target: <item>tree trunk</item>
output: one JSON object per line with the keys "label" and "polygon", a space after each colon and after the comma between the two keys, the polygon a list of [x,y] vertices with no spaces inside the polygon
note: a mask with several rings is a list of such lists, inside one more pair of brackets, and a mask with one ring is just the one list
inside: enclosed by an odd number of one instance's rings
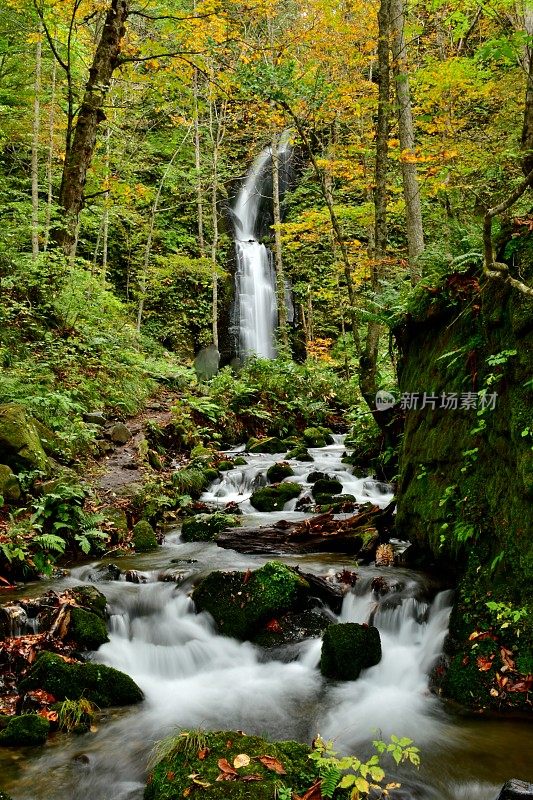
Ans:
{"label": "tree trunk", "polygon": [[32,257],[35,262],[39,254],[39,148],[40,114],[41,73],[42,59],[41,25],[39,26],[38,39],[36,49],[34,93],[32,139],[31,173],[32,214],[31,221]]}
{"label": "tree trunk", "polygon": [[218,207],[217,200],[218,178],[218,144],[213,153],[213,177],[211,198],[212,210],[212,222],[213,228],[211,254],[212,266],[212,335],[214,347],[218,350],[218,287],[217,264],[217,255],[219,234],[218,225]]}
{"label": "tree trunk", "polygon": [[45,232],[44,251],[48,249],[50,237],[51,220],[53,199],[53,145],[55,121],[55,98],[57,74],[57,62],[54,58],[52,70],[50,108],[48,126],[48,148],[46,172],[47,188],[47,204],[46,209]]}
{"label": "tree trunk", "polygon": [[275,259],[276,281],[278,312],[278,321],[280,337],[285,348],[289,349],[289,344],[287,320],[286,289],[282,255],[281,232],[280,228],[281,220],[281,211],[279,181],[279,138],[277,133],[273,134],[271,145],[272,175],[273,185],[273,209],[275,244],[274,253]]}
{"label": "tree trunk", "polygon": [[198,241],[200,256],[205,258],[205,246],[203,216],[203,195],[201,177],[201,149],[199,119],[198,96],[198,71],[195,67],[194,74],[194,83],[193,87],[194,101],[194,137],[195,159],[196,185],[197,209]]}
{"label": "tree trunk", "polygon": [[119,62],[121,42],[125,33],[125,23],[129,12],[128,0],[111,0],[111,4],[107,12],[102,32],[89,73],[89,79],[86,85],[82,102],[77,118],[71,146],[66,154],[59,201],[65,212],[65,225],[56,232],[56,239],[66,253],[70,253],[74,242],[77,221],[84,202],[83,193],[96,142],[98,124],[105,119],[104,103],[113,73]]}
{"label": "tree trunk", "polygon": [[406,211],[406,223],[411,281],[414,286],[422,276],[416,261],[424,250],[424,238],[420,194],[416,163],[414,159],[415,139],[407,61],[407,53],[404,34],[405,13],[404,15],[405,0],[391,0],[391,18],[393,34],[392,41],[393,64],[396,92],[400,145],[402,153],[401,165]]}
{"label": "tree trunk", "polygon": [[525,106],[523,127],[521,141],[521,147],[524,154],[523,157],[522,168],[525,176],[533,169],[533,44],[529,48],[528,80],[527,84]]}

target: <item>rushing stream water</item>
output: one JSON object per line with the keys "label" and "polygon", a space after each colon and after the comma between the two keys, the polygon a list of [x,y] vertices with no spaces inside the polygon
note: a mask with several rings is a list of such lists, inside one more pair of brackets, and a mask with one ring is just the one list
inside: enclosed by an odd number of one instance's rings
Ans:
{"label": "rushing stream water", "polygon": [[[428,672],[440,652],[446,634],[451,597],[426,576],[401,567],[360,567],[355,589],[344,598],[340,621],[372,621],[381,632],[383,657],[379,665],[364,671],[358,681],[335,684],[323,680],[318,669],[320,639],[315,639],[268,653],[256,646],[219,636],[207,614],[196,615],[188,594],[193,578],[214,568],[256,568],[270,559],[266,556],[247,556],[206,543],[181,543],[178,533],[172,533],[156,553],[125,558],[120,566],[144,571],[146,584],[99,580],[98,587],[107,595],[110,615],[110,639],[93,658],[129,673],[139,685],[147,698],[141,706],[103,713],[97,731],[76,737],[57,733],[42,750],[18,751],[0,750],[1,785],[17,800],[138,800],[142,798],[148,755],[155,741],[176,728],[241,729],[248,733],[309,741],[317,734],[334,739],[338,750],[365,753],[373,737],[411,736],[422,752],[422,770],[400,775],[408,797],[423,800],[494,800],[502,783],[511,776],[527,779],[533,739],[525,722],[461,718],[428,691]],[[247,500],[276,456],[249,456],[248,465],[226,473],[204,496],[204,501],[224,503],[234,499],[241,503],[245,524],[257,524],[279,518],[302,519],[306,515],[293,510],[295,501],[281,514],[257,514]],[[306,476],[314,469],[330,473],[342,480],[344,492],[384,505],[390,500],[387,487],[368,478],[354,478],[341,462],[343,443],[339,438],[332,447],[311,451],[315,464],[294,463],[297,481],[307,488]],[[354,566],[349,557],[336,554],[315,554],[281,559],[316,574]],[[75,569],[69,578],[54,584],[56,589],[102,577],[95,563]],[[381,598],[371,591],[371,579],[380,574],[396,586],[396,591]],[[168,569],[183,572],[179,586],[157,580]]]}

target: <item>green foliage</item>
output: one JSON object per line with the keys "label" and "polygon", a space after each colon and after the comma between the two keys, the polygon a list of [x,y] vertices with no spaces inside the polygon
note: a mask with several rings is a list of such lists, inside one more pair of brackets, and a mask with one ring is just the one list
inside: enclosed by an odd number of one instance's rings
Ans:
{"label": "green foliage", "polygon": [[56,709],[58,714],[58,723],[59,729],[68,732],[82,733],[89,729],[96,715],[97,707],[84,697],[77,700],[72,700],[66,699],[57,705]]}

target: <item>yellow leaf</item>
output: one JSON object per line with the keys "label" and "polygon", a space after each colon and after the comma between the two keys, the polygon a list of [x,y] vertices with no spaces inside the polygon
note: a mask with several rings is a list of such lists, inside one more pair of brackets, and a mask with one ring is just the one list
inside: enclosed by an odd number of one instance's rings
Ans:
{"label": "yellow leaf", "polygon": [[244,766],[248,766],[250,763],[250,757],[246,754],[243,753],[236,756],[233,762],[233,765],[236,769]]}

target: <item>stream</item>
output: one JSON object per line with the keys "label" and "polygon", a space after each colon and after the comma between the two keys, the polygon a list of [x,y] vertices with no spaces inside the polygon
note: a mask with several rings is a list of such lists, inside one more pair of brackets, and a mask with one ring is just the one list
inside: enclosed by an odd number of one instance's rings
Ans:
{"label": "stream", "polygon": [[[352,591],[345,596],[339,620],[374,623],[381,631],[383,658],[378,665],[364,671],[358,681],[333,684],[319,673],[320,639],[314,639],[270,651],[218,635],[208,614],[196,615],[189,594],[193,581],[213,569],[255,569],[273,557],[244,555],[206,543],[181,543],[179,531],[172,531],[157,552],[121,558],[120,568],[141,570],[147,583],[102,580],[109,559],[75,568],[67,579],[38,585],[39,594],[50,587],[59,591],[81,582],[95,581],[108,598],[110,639],[92,658],[129,673],[146,694],[140,706],[101,713],[96,731],[80,736],[54,734],[43,749],[15,750],[0,748],[1,786],[17,800],[141,800],[148,757],[155,741],[177,728],[238,729],[278,739],[293,738],[309,742],[317,735],[334,739],[337,751],[366,754],[373,738],[410,736],[421,751],[421,770],[401,770],[402,797],[420,800],[494,800],[502,784],[511,777],[531,780],[530,754],[533,750],[532,728],[520,720],[489,720],[461,714],[428,692],[428,673],[441,651],[447,629],[452,593],[429,576],[401,567],[357,567],[358,579]],[[241,505],[244,525],[256,525],[281,519],[300,520],[309,515],[295,511],[295,499],[281,512],[258,514],[248,501],[253,488],[264,483],[265,470],[281,457],[247,454],[247,465],[227,472],[201,498],[212,505],[236,501]],[[303,491],[311,489],[305,477],[315,469],[335,476],[359,502],[371,501],[384,507],[390,501],[390,488],[367,477],[354,477],[341,460],[344,450],[342,437],[329,447],[310,450],[314,464],[291,462]],[[337,554],[311,554],[277,558],[318,575],[353,567],[353,558]],[[383,575],[396,589],[380,598],[369,587],[375,575]],[[161,574],[180,572],[178,583],[160,581]]]}

